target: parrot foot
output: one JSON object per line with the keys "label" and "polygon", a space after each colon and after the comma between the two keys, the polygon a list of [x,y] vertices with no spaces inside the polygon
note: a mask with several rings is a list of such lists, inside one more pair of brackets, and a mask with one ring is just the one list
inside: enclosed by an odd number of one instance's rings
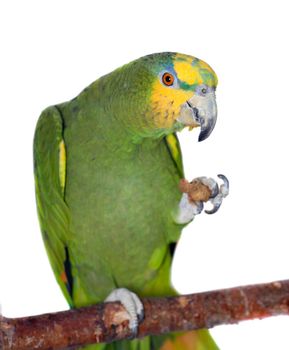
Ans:
{"label": "parrot foot", "polygon": [[209,179],[209,180],[213,180],[214,184],[212,182],[212,190],[210,186],[211,185],[206,185],[211,189],[212,193],[209,200],[213,205],[213,208],[209,210],[205,210],[205,213],[209,214],[213,214],[217,212],[221,205],[223,200],[229,193],[229,181],[225,175],[219,174],[220,175],[216,175],[223,181],[223,184],[219,187],[216,181],[210,178]]}
{"label": "parrot foot", "polygon": [[201,213],[203,209],[203,202],[199,201],[195,201],[195,202],[190,201],[189,196],[187,193],[183,193],[182,197],[179,203],[178,213],[175,219],[175,222],[179,224],[185,224],[189,222],[194,219],[195,215],[197,215]]}
{"label": "parrot foot", "polygon": [[144,308],[142,302],[136,294],[125,288],[117,288],[112,291],[105,300],[105,302],[114,302],[119,301],[127,311],[130,317],[129,322],[129,327],[132,333],[133,339],[137,334],[139,322],[143,320],[144,316]]}
{"label": "parrot foot", "polygon": [[213,204],[213,209],[204,211],[208,214],[212,214],[216,212],[220,207],[222,203],[223,198],[227,196],[229,192],[229,182],[227,178],[223,175],[219,174],[218,176],[224,183],[219,187],[218,183],[212,178],[204,177],[199,177],[195,179],[190,183],[183,178],[180,183],[180,188],[183,193],[182,197],[179,203],[178,213],[175,219],[176,223],[185,224],[193,220],[194,216],[200,214],[204,207],[204,202],[209,201]]}

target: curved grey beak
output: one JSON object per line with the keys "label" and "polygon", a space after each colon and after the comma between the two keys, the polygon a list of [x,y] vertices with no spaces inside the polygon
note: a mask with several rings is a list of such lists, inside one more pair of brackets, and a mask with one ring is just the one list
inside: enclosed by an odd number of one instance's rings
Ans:
{"label": "curved grey beak", "polygon": [[217,109],[215,93],[216,92],[212,91],[203,96],[196,94],[182,105],[179,118],[176,119],[186,126],[193,127],[201,126],[201,130],[199,136],[198,141],[202,141],[209,137],[215,126],[217,118]]}

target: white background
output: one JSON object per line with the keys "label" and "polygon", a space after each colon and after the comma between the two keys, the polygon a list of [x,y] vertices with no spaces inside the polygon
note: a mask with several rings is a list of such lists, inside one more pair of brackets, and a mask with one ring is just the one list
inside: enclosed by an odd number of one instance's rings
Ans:
{"label": "white background", "polygon": [[[202,143],[197,143],[197,132],[183,132],[180,136],[183,148],[187,179],[202,175],[215,176],[222,171],[231,180],[231,193],[217,214],[212,216],[202,214],[184,231],[176,256],[173,272],[173,280],[180,292],[185,293],[288,278],[288,196],[288,166],[288,82],[289,78],[288,63],[288,11],[285,1],[143,1],[12,1],[1,1],[0,10],[1,59],[0,72],[1,105],[0,114],[0,182],[1,186],[0,237],[0,298],[4,316],[21,316],[65,309],[66,305],[50,269],[42,243],[35,210],[32,165],[32,140],[37,117],[46,106],[71,99],[95,79],[121,65],[148,53],[164,51],[176,51],[194,55],[207,61],[219,75],[218,99],[219,119],[211,138]],[[222,350],[257,349],[289,349],[289,318],[281,317],[268,320],[243,323],[237,326],[225,326],[213,328],[213,334]]]}

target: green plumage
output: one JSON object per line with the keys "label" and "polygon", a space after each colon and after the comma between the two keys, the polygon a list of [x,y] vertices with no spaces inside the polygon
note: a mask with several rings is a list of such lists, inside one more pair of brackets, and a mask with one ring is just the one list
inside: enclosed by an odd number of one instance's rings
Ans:
{"label": "green plumage", "polygon": [[[174,54],[161,54],[147,57],[133,62],[96,81],[72,101],[48,108],[42,114],[37,125],[34,142],[35,176],[38,211],[43,237],[50,261],[56,277],[67,300],[72,307],[79,307],[103,301],[112,290],[119,287],[126,287],[141,296],[166,296],[176,294],[170,283],[170,273],[171,261],[170,244],[178,240],[183,226],[175,223],[173,218],[181,197],[178,186],[182,173],[181,154],[176,159],[165,136],[178,130],[181,126],[176,122],[169,127],[156,126],[151,97],[153,83],[158,79],[155,72],[173,64]],[[110,345],[94,345],[91,349],[137,350],[160,349],[165,337],[153,337],[142,340],[117,342]],[[60,153],[62,140],[65,146],[65,183],[62,189],[60,170],[63,165]],[[206,349],[218,349],[212,342]]]}

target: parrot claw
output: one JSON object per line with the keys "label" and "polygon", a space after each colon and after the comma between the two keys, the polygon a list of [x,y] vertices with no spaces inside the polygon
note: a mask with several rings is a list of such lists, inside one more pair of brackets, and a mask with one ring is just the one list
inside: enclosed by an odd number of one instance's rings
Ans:
{"label": "parrot claw", "polygon": [[119,301],[123,306],[126,310],[130,317],[129,322],[129,327],[132,334],[132,338],[136,337],[138,329],[139,322],[141,322],[144,318],[144,308],[142,302],[136,294],[125,288],[117,288],[112,291],[105,300],[105,302],[114,302]]}
{"label": "parrot claw", "polygon": [[219,191],[219,187],[217,182],[212,178],[207,177],[203,176],[204,177],[199,177],[194,179],[193,181],[197,181],[201,182],[201,183],[209,188],[211,193],[210,198],[213,198],[218,195]]}
{"label": "parrot claw", "polygon": [[[215,187],[212,189],[208,186],[211,190],[212,194],[211,193],[210,201],[213,205],[213,208],[209,210],[205,210],[205,213],[209,214],[213,214],[217,212],[221,205],[223,200],[229,193],[229,181],[226,176],[225,176],[221,174],[216,175],[221,179],[224,183],[219,187],[216,181],[212,179],[215,183]],[[207,184],[202,181],[205,185]]]}
{"label": "parrot claw", "polygon": [[[193,182],[197,181],[209,188],[210,192],[210,197],[207,199],[213,204],[213,208],[210,210],[205,210],[205,213],[210,214],[217,212],[221,205],[224,198],[228,195],[229,191],[229,182],[227,178],[223,175],[219,174],[218,177],[224,182],[220,187],[218,184],[213,178],[205,177],[199,177],[193,180]],[[186,224],[195,218],[193,216],[200,214],[204,207],[204,201],[192,201],[189,196],[186,189],[185,190],[179,203],[178,208],[177,214],[174,218],[175,222],[179,224]],[[184,180],[184,185],[188,184],[189,185],[188,181]]]}

